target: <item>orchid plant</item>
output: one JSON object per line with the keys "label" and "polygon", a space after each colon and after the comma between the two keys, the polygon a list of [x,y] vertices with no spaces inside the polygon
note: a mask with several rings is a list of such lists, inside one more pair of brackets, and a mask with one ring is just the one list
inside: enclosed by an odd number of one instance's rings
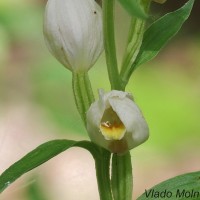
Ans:
{"label": "orchid plant", "polygon": [[[147,21],[150,16],[151,3],[164,3],[166,0],[122,0],[118,0],[123,8],[128,12],[131,17],[130,28],[126,47],[120,69],[118,66],[116,51],[114,22],[115,0],[48,0],[45,12],[44,21],[44,36],[48,49],[59,62],[72,72],[72,82],[75,102],[78,110],[89,136],[92,141],[55,140],[44,143],[26,155],[7,169],[0,177],[0,192],[7,188],[10,184],[24,174],[40,165],[71,147],[81,147],[89,151],[95,160],[96,174],[100,198],[102,200],[129,200],[133,199],[133,188],[132,165],[131,161],[130,150],[145,142],[149,136],[149,131],[148,124],[144,118],[141,111],[135,102],[132,94],[125,91],[127,85],[131,76],[136,68],[154,58],[164,46],[179,30],[189,16],[195,0],[190,0],[177,10],[166,14],[147,26]],[[92,68],[104,49],[105,53],[108,73],[111,87],[111,91],[106,92],[102,89],[99,89],[99,99],[95,99],[89,77],[88,72],[91,67]],[[184,188],[188,190],[196,189],[200,190],[200,184],[199,182],[200,172],[195,172],[170,179],[159,184],[153,187],[156,191],[163,191],[163,188],[173,191],[177,188]],[[147,199],[146,192],[136,199],[140,200]],[[170,198],[175,199],[175,195]]]}

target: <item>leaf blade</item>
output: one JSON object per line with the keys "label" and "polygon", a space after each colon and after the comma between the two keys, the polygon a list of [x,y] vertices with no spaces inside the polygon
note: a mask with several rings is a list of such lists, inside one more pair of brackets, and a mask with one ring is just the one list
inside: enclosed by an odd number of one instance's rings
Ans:
{"label": "leaf blade", "polygon": [[120,3],[128,13],[132,16],[133,16],[145,19],[146,17],[147,19],[147,16],[144,10],[141,5],[141,1],[139,0],[118,0]]}
{"label": "leaf blade", "polygon": [[183,24],[188,18],[192,9],[194,2],[194,0],[189,0],[188,2],[179,9],[173,12],[167,14],[162,17],[156,21],[145,31],[143,40],[142,45],[140,49],[140,51],[137,57],[135,62],[132,67],[132,71],[138,66],[154,58],[170,39],[179,31]]}
{"label": "leaf blade", "polygon": [[88,141],[81,141],[79,142],[71,140],[54,140],[47,142],[39,146],[35,149],[27,154],[21,159],[12,165],[0,175],[0,194],[4,190],[19,177],[44,163],[50,159],[63,152],[69,148],[71,147],[75,147],[75,146],[84,148],[91,152],[92,155],[95,156],[97,152],[96,153],[97,149],[96,146],[92,143]]}
{"label": "leaf blade", "polygon": [[[194,172],[181,175],[167,180],[157,185],[150,189],[152,190],[161,192],[166,190],[171,192],[172,193],[172,197],[171,195],[170,199],[188,199],[186,198],[182,197],[181,198],[180,193],[177,193],[178,189],[181,193],[183,190],[188,191],[200,191],[200,171],[196,171],[198,172]],[[146,200],[147,198],[147,195],[148,194],[144,193],[139,197],[138,196],[137,200]],[[152,199],[153,198],[149,198],[147,199]],[[150,191],[149,189],[148,191]]]}

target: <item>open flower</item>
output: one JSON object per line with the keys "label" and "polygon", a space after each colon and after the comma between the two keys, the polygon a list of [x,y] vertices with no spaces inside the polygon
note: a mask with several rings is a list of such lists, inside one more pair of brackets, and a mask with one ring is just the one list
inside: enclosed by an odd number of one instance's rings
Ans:
{"label": "open flower", "polygon": [[69,69],[74,72],[85,72],[94,64],[101,53],[103,49],[102,17],[102,10],[100,6],[93,0],[48,0],[45,12],[44,23],[44,34],[46,43],[50,51],[63,65]]}
{"label": "open flower", "polygon": [[137,146],[147,140],[149,135],[148,125],[143,117],[141,112],[137,106],[134,102],[132,97],[130,93],[119,91],[114,90],[105,94],[103,90],[99,90],[99,99],[92,104],[87,113],[87,129],[90,137],[93,142],[105,148],[114,153],[122,154],[131,149]]}

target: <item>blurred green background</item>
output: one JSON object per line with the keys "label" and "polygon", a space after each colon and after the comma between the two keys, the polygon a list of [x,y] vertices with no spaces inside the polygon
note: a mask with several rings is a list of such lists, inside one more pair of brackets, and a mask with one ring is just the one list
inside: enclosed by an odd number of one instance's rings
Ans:
{"label": "blurred green background", "polygon": [[[196,11],[199,7],[199,2],[196,2],[192,15],[181,31],[159,55],[156,59],[142,66],[135,71],[126,90],[133,93],[135,100],[140,107],[150,127],[150,137],[148,141],[140,147],[132,151],[133,155],[133,159],[136,163],[135,172],[142,176],[135,175],[137,180],[142,181],[136,190],[142,192],[144,188],[145,181],[144,177],[150,176],[153,170],[158,171],[158,177],[155,182],[168,175],[174,175],[180,172],[184,172],[198,169],[200,163],[197,164],[200,148],[200,44],[200,23]],[[26,115],[26,119],[32,120],[31,113],[35,116],[34,120],[41,126],[45,126],[44,138],[58,138],[56,137],[79,139],[84,138],[88,139],[87,134],[82,123],[75,106],[71,85],[71,73],[67,70],[51,56],[46,47],[43,38],[42,26],[45,1],[39,0],[0,0],[0,120],[3,120],[6,115],[12,117],[12,111],[20,105],[24,109],[31,109],[30,113]],[[129,22],[129,18],[125,12],[117,4],[116,21],[116,34],[118,50],[118,57],[120,62],[126,40],[127,33]],[[96,98],[98,88],[104,88],[107,92],[110,88],[106,71],[104,55],[103,54],[96,64],[89,73]],[[172,0],[161,6],[154,4],[151,21],[167,11],[180,7],[184,1],[178,1],[174,4],[174,0]],[[5,134],[0,128],[0,157],[6,156],[1,153],[1,149],[5,147],[3,144]],[[31,130],[30,143],[37,137],[31,132],[38,127],[32,125],[27,130]],[[33,199],[38,200],[45,199],[42,197],[29,197]],[[167,162],[175,168],[169,170]],[[20,142],[24,145],[23,140],[23,134],[20,138]],[[25,138],[29,137],[29,133],[25,132]],[[14,200],[18,197],[13,197],[9,200]],[[21,126],[21,132],[23,132],[23,126]],[[11,128],[13,123],[8,124]],[[19,109],[19,113],[24,112]],[[2,200],[7,198],[2,196]],[[9,148],[9,141],[7,147],[5,148]],[[5,135],[9,134],[8,130]],[[143,171],[139,171],[141,167]],[[151,179],[149,183],[153,182]]]}

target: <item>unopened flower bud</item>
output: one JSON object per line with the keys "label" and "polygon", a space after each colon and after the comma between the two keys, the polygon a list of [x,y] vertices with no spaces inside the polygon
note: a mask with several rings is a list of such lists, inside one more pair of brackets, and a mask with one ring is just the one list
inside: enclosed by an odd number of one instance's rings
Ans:
{"label": "unopened flower bud", "polygon": [[74,72],[84,72],[93,66],[103,49],[102,17],[102,10],[100,6],[93,0],[48,0],[45,12],[44,23],[44,34],[46,43],[51,53],[67,68]]}
{"label": "unopened flower bud", "polygon": [[149,134],[148,125],[143,117],[141,112],[137,106],[134,102],[132,97],[129,93],[120,91],[114,90],[105,94],[101,89],[99,92],[99,99],[92,104],[87,113],[87,129],[90,137],[92,141],[98,145],[103,147],[108,150],[114,153],[122,154],[135,147],[139,145],[148,139]]}

